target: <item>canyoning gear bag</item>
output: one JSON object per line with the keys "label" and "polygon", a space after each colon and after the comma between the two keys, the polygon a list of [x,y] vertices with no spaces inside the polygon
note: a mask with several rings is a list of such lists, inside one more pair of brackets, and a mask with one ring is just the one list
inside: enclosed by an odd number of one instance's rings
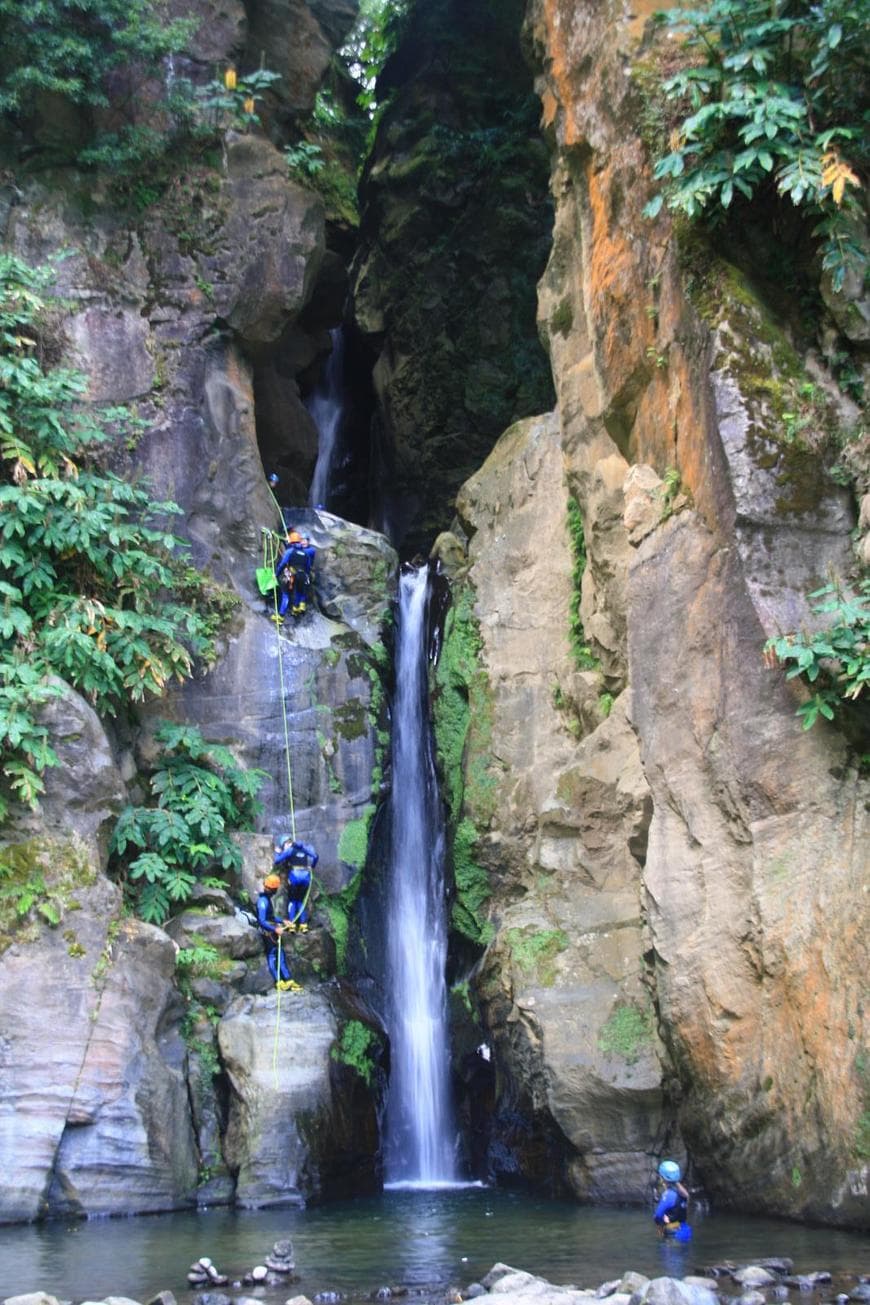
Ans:
{"label": "canyoning gear bag", "polygon": [[277,581],[273,568],[268,566],[264,566],[256,568],[255,573],[256,580],[260,594],[266,596],[275,588]]}

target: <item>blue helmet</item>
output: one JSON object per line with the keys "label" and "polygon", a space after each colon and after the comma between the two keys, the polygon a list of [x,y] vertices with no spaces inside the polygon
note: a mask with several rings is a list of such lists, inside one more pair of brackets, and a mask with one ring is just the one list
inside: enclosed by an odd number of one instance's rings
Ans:
{"label": "blue helmet", "polygon": [[681,1177],[681,1171],[680,1167],[676,1162],[669,1160],[663,1160],[658,1167],[658,1173],[665,1181],[675,1183],[680,1181]]}

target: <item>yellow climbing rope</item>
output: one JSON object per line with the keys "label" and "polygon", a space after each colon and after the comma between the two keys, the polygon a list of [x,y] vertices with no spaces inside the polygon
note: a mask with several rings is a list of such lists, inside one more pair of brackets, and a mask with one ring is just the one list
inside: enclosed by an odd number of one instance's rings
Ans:
{"label": "yellow climbing rope", "polygon": [[[290,811],[292,839],[295,843],[297,839],[287,704],[287,691],[284,670],[284,645],[287,641],[281,635],[281,622],[279,614],[279,584],[276,577],[274,582],[269,584],[270,577],[275,577],[275,571],[280,555],[277,542],[282,538],[263,527],[263,565],[257,573],[258,586],[265,597],[271,588],[280,681],[280,690],[288,798]],[[282,984],[282,935],[278,931],[277,940],[276,971],[276,1017],[273,1044],[272,1066],[275,1088],[278,1089],[278,1052],[280,1036],[280,1019]],[[314,885],[314,876],[311,872],[307,889],[298,914],[304,914]],[[270,492],[281,522],[282,536],[286,529],[283,514],[270,485]]]}
{"label": "yellow climbing rope", "polygon": [[280,1023],[281,983],[282,941],[280,931],[277,936],[276,992],[276,1016],[273,1045],[273,1060],[272,1064],[274,1085],[278,1089],[278,1054]]}
{"label": "yellow climbing rope", "polygon": [[[293,793],[288,717],[287,713],[283,647],[285,640],[281,637],[278,607],[278,595],[279,587],[276,583],[272,590],[279,672],[286,773],[292,836],[296,842],[295,803]],[[273,572],[279,557],[274,535],[264,533],[264,556],[268,555],[268,564]]]}

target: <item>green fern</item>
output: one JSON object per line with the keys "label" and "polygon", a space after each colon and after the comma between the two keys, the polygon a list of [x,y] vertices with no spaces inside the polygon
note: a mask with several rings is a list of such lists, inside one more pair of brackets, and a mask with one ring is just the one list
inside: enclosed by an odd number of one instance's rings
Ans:
{"label": "green fern", "polygon": [[[144,488],[126,483],[97,466],[98,449],[112,440],[109,430],[122,428],[124,414],[117,408],[98,414],[81,404],[88,382],[80,372],[43,366],[40,342],[52,327],[46,295],[54,274],[51,268],[33,268],[12,254],[0,254],[0,567],[0,751],[0,821],[5,817],[11,798],[34,806],[42,790],[41,772],[57,760],[38,721],[39,708],[63,686],[50,687],[53,674],[74,686],[100,713],[114,714],[123,703],[163,694],[171,681],[189,678],[196,661],[213,659],[217,610],[225,610],[212,586],[193,576],[184,556],[185,545],[161,523],[180,512],[173,503],[152,501]],[[178,587],[185,594],[185,603],[169,595]]]}
{"label": "green fern", "polygon": [[255,798],[265,772],[242,768],[227,747],[207,742],[195,727],[163,723],[155,731],[155,741],[163,748],[160,761],[149,782],[151,805],[127,806],[118,818],[111,842],[114,873],[122,880],[135,911],[146,920],[162,924],[174,906],[188,900],[196,883],[225,888],[227,880],[215,871],[230,873],[241,868],[241,854],[232,836],[233,830],[250,829],[260,808]]}

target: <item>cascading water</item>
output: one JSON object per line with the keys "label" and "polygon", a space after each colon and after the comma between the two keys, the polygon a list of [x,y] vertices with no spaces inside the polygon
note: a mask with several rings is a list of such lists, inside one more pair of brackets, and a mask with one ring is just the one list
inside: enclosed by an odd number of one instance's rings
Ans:
{"label": "cascading water", "polygon": [[454,1131],[449,1085],[445,971],[447,939],[446,905],[444,898],[444,839],[428,715],[426,639],[428,570],[424,567],[401,575],[396,654],[396,688],[393,712],[391,823],[391,853],[388,877],[387,1007],[391,1050],[391,1075],[386,1117],[386,1184],[434,1186],[455,1182]]}
{"label": "cascading water", "polygon": [[338,327],[330,332],[332,347],[330,354],[326,361],[321,379],[309,398],[306,406],[318,429],[318,455],[311,486],[309,502],[312,507],[322,506],[328,508],[343,416],[344,342],[343,328]]}

